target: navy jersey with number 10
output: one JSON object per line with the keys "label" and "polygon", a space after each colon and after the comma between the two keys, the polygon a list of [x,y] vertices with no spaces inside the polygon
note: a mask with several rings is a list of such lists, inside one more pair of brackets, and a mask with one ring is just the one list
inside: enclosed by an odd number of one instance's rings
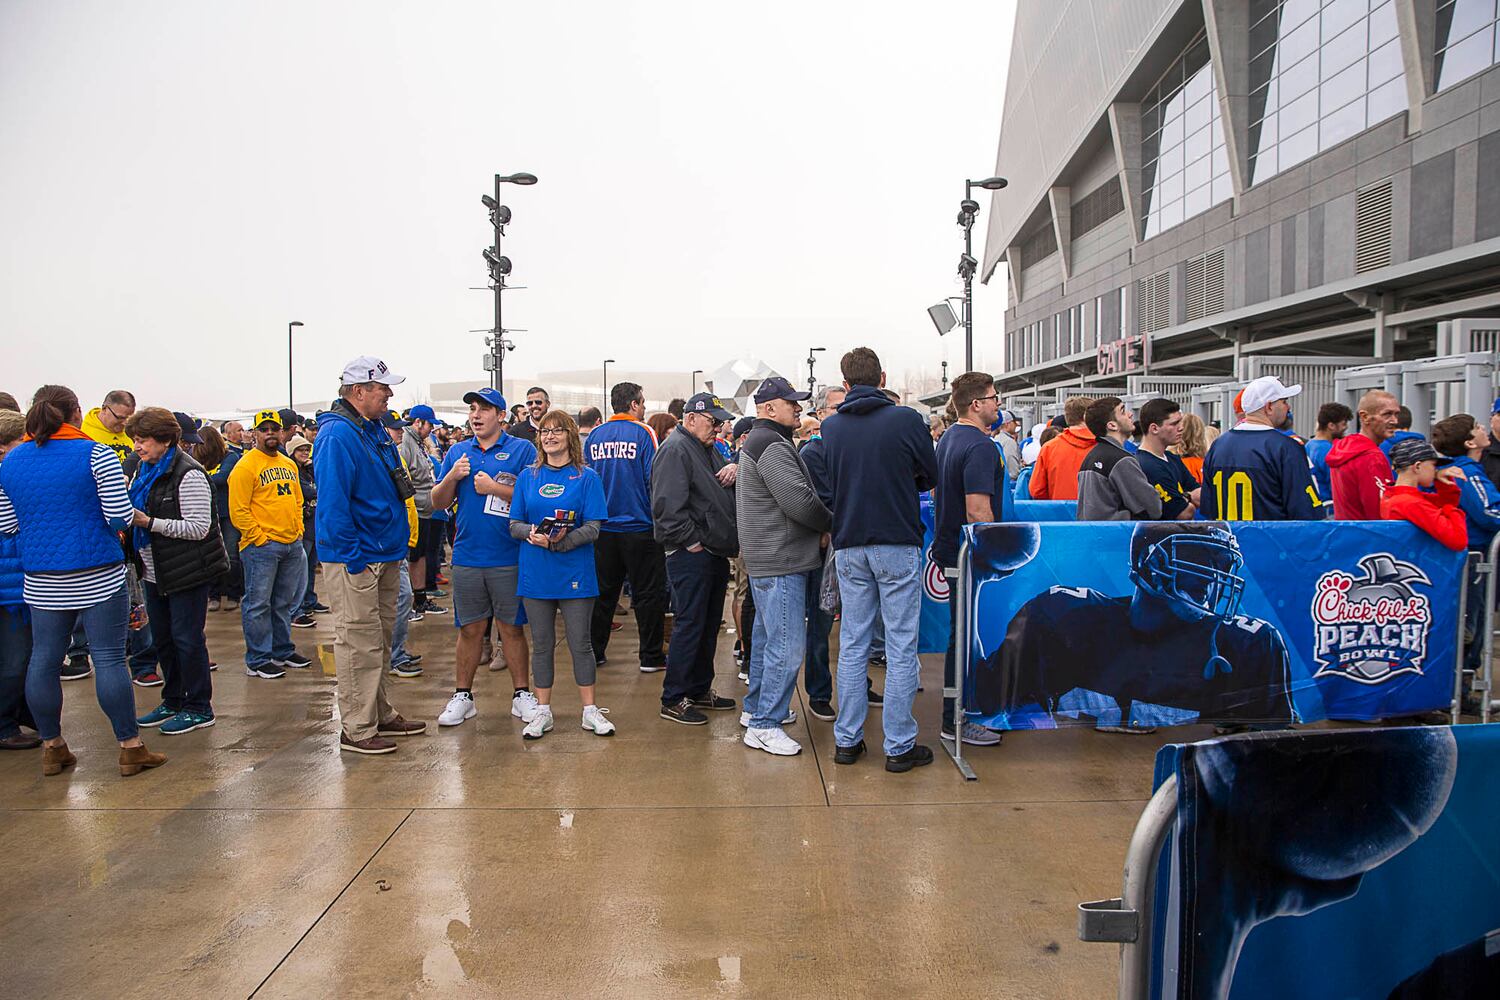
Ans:
{"label": "navy jersey with number 10", "polygon": [[1222,435],[1212,444],[1204,461],[1201,497],[1201,513],[1206,520],[1247,521],[1319,520],[1325,516],[1313,483],[1306,454],[1297,442],[1269,428],[1254,430],[1236,428]]}

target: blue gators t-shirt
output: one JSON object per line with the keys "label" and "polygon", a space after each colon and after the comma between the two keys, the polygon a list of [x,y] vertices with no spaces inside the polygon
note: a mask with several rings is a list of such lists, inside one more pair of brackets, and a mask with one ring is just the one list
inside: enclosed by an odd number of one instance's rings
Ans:
{"label": "blue gators t-shirt", "polygon": [[608,532],[648,532],[652,530],[650,479],[657,442],[648,425],[618,414],[592,431],[584,444],[585,456],[590,467],[600,476],[609,508],[609,516],[601,528]]}
{"label": "blue gators t-shirt", "polygon": [[[526,469],[517,481],[510,512],[511,519],[535,526],[548,517],[569,521],[579,526],[590,520],[604,521],[609,513],[601,478],[592,469],[569,466],[559,469],[544,465]],[[584,545],[567,552],[559,553],[521,541],[517,592],[520,596],[542,599],[566,599],[598,596],[598,588],[593,544]]]}
{"label": "blue gators t-shirt", "polygon": [[957,565],[961,529],[967,522],[966,494],[984,494],[991,498],[993,516],[998,520],[1005,520],[1005,508],[1008,491],[1003,456],[984,432],[968,424],[959,423],[950,428],[943,436],[937,447],[938,479],[935,491],[935,524],[931,555],[937,565],[950,569]]}
{"label": "blue gators t-shirt", "polygon": [[446,455],[440,478],[446,477],[460,457],[467,456],[470,462],[470,474],[458,483],[457,492],[456,532],[452,556],[452,565],[471,567],[517,566],[520,544],[509,535],[510,505],[500,497],[480,495],[474,487],[475,476],[482,472],[494,478],[504,472],[518,478],[536,458],[536,448],[529,442],[502,432],[495,444],[487,450],[480,447],[477,438],[471,438],[451,447]]}

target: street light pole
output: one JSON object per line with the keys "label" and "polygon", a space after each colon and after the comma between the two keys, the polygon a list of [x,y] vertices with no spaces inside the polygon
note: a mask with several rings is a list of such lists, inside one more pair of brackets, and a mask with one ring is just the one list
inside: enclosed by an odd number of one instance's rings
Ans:
{"label": "street light pole", "polygon": [[510,261],[501,254],[501,243],[505,225],[511,221],[511,210],[500,202],[502,183],[510,183],[527,186],[537,183],[537,177],[529,173],[518,173],[510,175],[494,175],[494,195],[482,195],[482,202],[489,211],[489,215],[494,231],[494,246],[485,251],[484,256],[487,262],[494,291],[494,325],[492,345],[491,387],[503,393],[503,361],[506,349],[505,332],[503,325],[503,293],[507,286],[505,280],[511,269]]}
{"label": "street light pole", "polygon": [[609,407],[608,366],[616,359],[606,359],[603,363],[603,392],[605,407]]}
{"label": "street light pole", "polygon": [[980,181],[965,180],[965,195],[960,207],[957,223],[964,229],[964,251],[958,266],[958,272],[963,281],[964,289],[962,320],[965,332],[965,371],[973,371],[973,344],[972,283],[978,264],[972,253],[972,231],[980,207],[972,197],[972,191],[975,187],[987,190],[1001,190],[1009,183],[1004,177],[993,176]]}
{"label": "street light pole", "polygon": [[288,407],[295,410],[293,382],[293,341],[292,328],[305,326],[301,321],[290,321],[288,325]]}
{"label": "street light pole", "polygon": [[704,370],[698,369],[692,371],[692,389],[690,393],[690,396],[697,394],[697,376],[703,373]]}
{"label": "street light pole", "polygon": [[816,382],[814,372],[815,358],[815,354],[827,350],[823,347],[810,347],[807,359],[808,369],[808,380],[809,392],[815,392]]}

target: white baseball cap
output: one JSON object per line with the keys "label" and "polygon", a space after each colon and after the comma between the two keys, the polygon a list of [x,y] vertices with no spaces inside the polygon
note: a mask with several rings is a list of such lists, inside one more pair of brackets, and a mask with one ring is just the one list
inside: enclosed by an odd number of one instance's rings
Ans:
{"label": "white baseball cap", "polygon": [[359,356],[347,363],[343,371],[341,381],[342,385],[354,385],[372,382],[376,382],[390,386],[396,385],[405,381],[404,377],[393,374],[382,360],[373,356]]}
{"label": "white baseball cap", "polygon": [[1301,384],[1286,386],[1275,376],[1264,376],[1255,379],[1248,383],[1242,393],[1241,402],[1244,413],[1250,414],[1262,409],[1273,402],[1292,398],[1300,394],[1302,390]]}

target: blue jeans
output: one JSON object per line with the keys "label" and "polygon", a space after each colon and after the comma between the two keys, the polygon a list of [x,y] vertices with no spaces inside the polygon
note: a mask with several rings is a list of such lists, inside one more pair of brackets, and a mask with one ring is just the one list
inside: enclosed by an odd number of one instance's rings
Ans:
{"label": "blue jeans", "polygon": [[829,657],[829,639],[833,621],[832,615],[822,611],[818,604],[823,578],[822,566],[806,574],[807,582],[805,602],[806,612],[805,656],[805,690],[810,701],[832,701],[833,688]]}
{"label": "blue jeans", "polygon": [[30,613],[24,605],[0,606],[0,739],[18,735],[20,726],[36,728],[25,699],[25,682],[32,649]]}
{"label": "blue jeans", "polygon": [[[158,667],[158,655],[149,619],[142,628],[128,632],[127,649],[129,668],[132,675],[137,678],[156,672]],[[90,654],[90,646],[81,622],[73,631],[66,654],[69,658],[81,655],[86,656]]]}
{"label": "blue jeans", "polygon": [[268,541],[256,546],[247,546],[241,553],[245,582],[245,592],[241,607],[243,628],[246,644],[246,665],[252,668],[284,660],[296,652],[290,637],[290,618],[304,591],[307,568],[305,551],[300,540],[290,543]]}
{"label": "blue jeans", "polygon": [[408,619],[413,607],[414,595],[409,573],[409,562],[402,560],[396,570],[398,581],[398,595],[395,620],[392,631],[390,665],[395,666],[405,663],[411,659],[411,654],[405,649],[410,623]]}
{"label": "blue jeans", "polygon": [[148,613],[157,626],[161,639],[159,649],[163,677],[162,706],[175,711],[212,715],[212,683],[204,630],[210,584],[205,583],[185,591],[162,596],[156,583],[145,582],[145,590]]}
{"label": "blue jeans", "polygon": [[74,627],[81,621],[90,646],[97,700],[110,720],[117,742],[137,737],[136,709],[131,677],[126,665],[129,600],[128,589],[123,584],[113,596],[89,608],[62,611],[41,609],[32,609],[32,654],[26,678],[26,699],[37,724],[37,731],[43,739],[59,738],[62,703],[61,668]]}
{"label": "blue jeans", "polygon": [[756,614],[749,672],[749,689],[745,703],[750,716],[750,728],[775,729],[787,715],[796,687],[797,678],[805,647],[806,627],[804,619],[808,572],[775,576],[752,578],[750,584],[755,597]]}
{"label": "blue jeans", "polygon": [[884,749],[887,756],[896,756],[913,748],[918,728],[911,709],[919,677],[917,642],[921,594],[921,549],[916,546],[874,545],[841,549],[835,555],[842,601],[841,638],[837,669],[838,713],[834,731],[837,746],[851,746],[861,741],[868,707],[865,695],[871,644],[877,619],[884,624],[887,663],[883,713]]}
{"label": "blue jeans", "polygon": [[308,612],[319,603],[315,588],[316,568],[318,564],[314,522],[306,520],[303,541],[303,545],[306,553],[307,569],[306,584],[298,606],[299,612]]}

